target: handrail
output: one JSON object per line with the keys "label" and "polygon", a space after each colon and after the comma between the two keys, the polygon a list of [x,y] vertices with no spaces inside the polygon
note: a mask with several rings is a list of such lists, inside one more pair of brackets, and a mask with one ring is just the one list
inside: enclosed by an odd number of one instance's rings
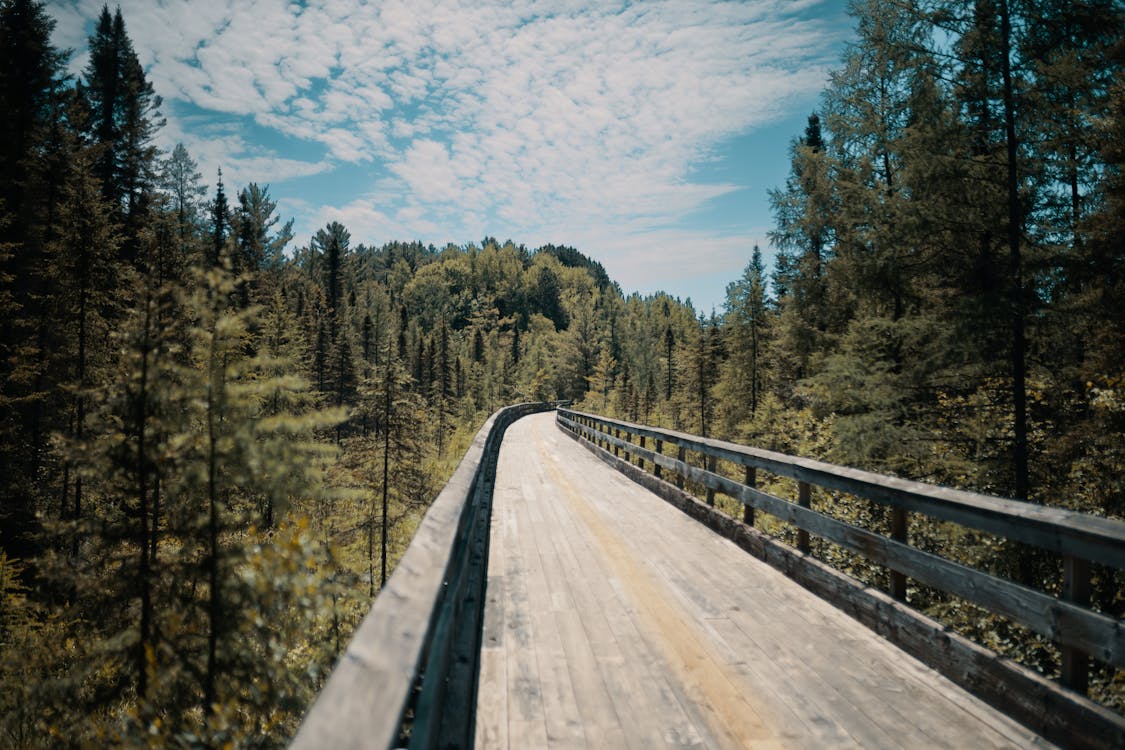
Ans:
{"label": "handrail", "polygon": [[492,490],[499,447],[506,428],[523,415],[553,409],[551,404],[531,403],[506,407],[494,413],[482,426],[455,472],[429,508],[407,550],[350,641],[291,744],[292,750],[318,750],[322,748],[393,748],[403,743],[407,709],[414,709],[408,732],[408,747],[466,746],[472,743],[477,665],[483,609]]}
{"label": "handrail", "polygon": [[[892,570],[892,594],[905,600],[905,576],[960,597],[1020,623],[1063,646],[1063,683],[1080,693],[1086,690],[1088,654],[1119,668],[1125,667],[1125,624],[1119,619],[1089,609],[1089,561],[1125,569],[1125,522],[901,479],[687,434],[560,408],[556,419],[564,430],[627,453],[632,459],[651,463],[658,477],[663,468],[707,488],[710,502],[716,490],[742,503],[750,517],[754,509],[764,511],[798,528],[798,549],[809,552],[808,534],[814,534]],[[915,512],[1039,547],[1063,556],[1065,577],[1063,599],[917,549],[907,543],[907,512]],[[844,492],[892,507],[897,517],[893,535],[888,538],[811,509],[809,499],[812,485]],[[799,496],[797,503],[762,492],[748,470],[747,482],[737,482],[713,471],[717,459],[797,480]],[[706,469],[688,465],[686,458],[687,449],[706,457]],[[678,448],[678,458],[662,455],[664,443]],[[644,447],[646,438],[657,441],[656,451]]]}

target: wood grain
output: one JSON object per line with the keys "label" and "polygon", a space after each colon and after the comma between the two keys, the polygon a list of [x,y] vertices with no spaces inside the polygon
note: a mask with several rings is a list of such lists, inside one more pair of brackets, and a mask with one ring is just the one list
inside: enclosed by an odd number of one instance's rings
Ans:
{"label": "wood grain", "polygon": [[1125,718],[1022,666],[964,638],[879,591],[862,584],[837,570],[709,507],[696,498],[670,484],[608,455],[587,441],[581,442],[592,454],[665,500],[672,508],[732,542],[746,552],[769,565],[883,637],[1006,714],[1065,747],[1098,749],[1125,747]]}
{"label": "wood grain", "polygon": [[[629,435],[659,439],[686,449],[741,465],[763,469],[777,475],[844,492],[1027,543],[1061,555],[1071,555],[1125,569],[1125,522],[1062,509],[937,486],[735,444],[561,409],[558,417],[581,428],[574,418],[581,414],[588,428],[599,425],[604,429],[615,429]],[[627,448],[634,456],[650,456]]]}
{"label": "wood grain", "polygon": [[[475,706],[476,666],[462,663],[466,635],[470,640],[472,660],[481,652],[479,615],[482,610],[487,549],[474,549],[468,537],[489,519],[471,517],[478,512],[487,516],[492,481],[486,469],[495,458],[503,432],[511,422],[528,413],[549,408],[546,404],[525,404],[505,408],[492,415],[480,429],[453,475],[428,509],[409,547],[352,638],[290,746],[296,749],[394,747],[398,742],[405,716],[425,666],[429,685],[422,680],[422,699],[431,696],[430,723],[414,727],[414,741],[423,736],[436,744],[440,734],[455,725],[462,727],[460,744],[469,743],[473,714],[469,706]],[[455,717],[442,722],[447,684],[452,692]],[[453,660],[455,680],[450,681],[449,664],[432,664],[440,653]],[[474,576],[465,572],[471,563],[483,568]],[[477,623],[461,628],[461,616]],[[479,591],[471,591],[473,581],[479,581]],[[489,537],[486,526],[482,539],[487,544]],[[484,499],[478,494],[484,484]]]}
{"label": "wood grain", "polygon": [[[760,509],[798,528],[798,550],[809,552],[809,531],[888,568],[895,573],[956,595],[1013,620],[1067,647],[1072,662],[1077,662],[1074,650],[1119,667],[1125,667],[1125,628],[1119,620],[1047,594],[913,548],[903,542],[887,538],[807,508],[809,481],[799,480],[801,494],[797,504],[679,460],[656,455],[617,437],[608,437],[611,444],[677,472],[677,487],[682,489],[684,478],[740,500],[745,506]],[[1111,519],[1078,518],[1079,514],[1049,509],[915,483],[915,490],[890,493],[889,484],[904,481],[882,477],[874,494],[869,488],[856,493],[861,497],[883,501],[893,497],[895,512],[904,514],[915,507],[913,500],[920,486],[930,493],[969,497],[964,503],[980,498],[1016,506],[1022,513],[1010,518],[1011,526],[1003,536],[1027,542],[1022,524],[1031,507],[1037,516],[1056,516],[1056,541],[1066,536],[1075,524],[1102,527],[1102,540],[1115,555],[1125,550],[1125,524]],[[596,428],[571,421],[565,414],[559,414],[559,422],[586,436],[597,435]],[[983,528],[996,519],[976,513],[966,525]],[[843,476],[856,474],[855,470],[811,462]],[[1076,559],[1091,559],[1096,548],[1090,547]],[[944,519],[955,511],[948,509],[930,514]],[[837,484],[830,481],[820,486],[838,490]],[[787,458],[794,464],[808,464],[807,460]],[[1082,674],[1081,663],[1073,668],[1073,674]],[[958,513],[969,513],[965,506],[954,510]],[[829,472],[825,469],[820,474],[822,482]],[[746,448],[753,456],[762,452]],[[1084,681],[1074,678],[1072,687]],[[651,428],[644,428],[643,435],[652,432]],[[710,446],[703,453],[712,455]]]}
{"label": "wood grain", "polygon": [[[512,597],[486,597],[485,634],[501,630],[507,668],[533,653],[539,682],[535,718],[544,729],[531,734],[512,717],[517,696],[497,697],[498,680],[480,680],[477,727],[494,727],[505,718],[498,709],[508,701],[507,731],[477,732],[479,747],[715,747],[1049,747],[1048,743],[896,649],[840,611],[605,465],[554,427],[549,415],[538,415],[512,425],[501,451],[493,514],[514,522],[493,525],[493,549],[505,550],[504,584],[505,591],[526,591],[528,615],[512,610]],[[519,548],[519,564],[512,564],[512,548]],[[526,643],[510,636],[526,632]],[[518,692],[530,689],[517,681]]]}

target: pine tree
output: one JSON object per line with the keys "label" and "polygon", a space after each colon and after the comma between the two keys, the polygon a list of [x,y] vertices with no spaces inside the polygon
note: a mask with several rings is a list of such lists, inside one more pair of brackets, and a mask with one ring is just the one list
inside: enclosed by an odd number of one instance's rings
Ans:
{"label": "pine tree", "polygon": [[[71,363],[59,385],[69,393],[67,436],[81,444],[85,440],[91,389],[98,384],[103,370],[111,362],[106,343],[127,300],[121,289],[129,289],[130,273],[118,261],[116,255],[118,240],[110,221],[110,207],[102,199],[90,174],[79,164],[60,206],[63,216],[61,224],[65,233],[59,239],[58,265],[53,274],[62,287],[58,293],[58,319],[72,338],[66,342],[66,353]],[[83,517],[83,474],[78,472],[70,485],[68,474],[63,475],[61,517],[77,521]],[[72,544],[72,555],[78,552],[78,539],[75,535]]]}
{"label": "pine tree", "polygon": [[324,229],[318,230],[312,241],[312,248],[320,257],[324,275],[324,285],[329,317],[338,325],[343,298],[343,266],[349,250],[350,234],[344,226],[337,222],[331,222]]}
{"label": "pine tree", "polygon": [[[0,121],[0,210],[13,219],[0,225],[0,242],[18,238],[29,217],[24,206],[24,196],[29,187],[30,170],[37,151],[41,146],[55,111],[54,107],[62,73],[64,56],[52,47],[49,39],[56,22],[46,14],[42,3],[34,0],[5,0],[0,5],[0,110],[6,114]],[[9,257],[9,262],[21,260]]]}
{"label": "pine tree", "polygon": [[174,214],[176,233],[182,257],[196,261],[199,253],[198,247],[202,219],[201,214],[206,188],[202,183],[202,175],[198,170],[198,166],[182,143],[177,143],[170,155],[163,163],[161,173],[160,186],[169,200],[168,209]]}
{"label": "pine tree", "polygon": [[267,278],[271,278],[280,270],[284,257],[284,250],[293,237],[293,220],[289,220],[279,229],[274,231],[280,220],[276,214],[277,204],[269,195],[269,186],[261,187],[256,183],[252,183],[239,193],[239,210],[235,223],[237,227],[237,261],[234,268],[239,272],[250,275],[250,280],[239,289],[245,306],[254,296],[254,289],[260,288],[264,281],[262,272],[268,272]]}
{"label": "pine tree", "polygon": [[760,247],[754,246],[752,257],[740,279],[727,286],[723,332],[725,336],[727,358],[722,365],[718,389],[718,398],[722,404],[723,419],[726,430],[733,433],[743,421],[754,417],[764,391],[765,351],[767,344],[769,301],[766,294],[766,278]]}
{"label": "pine tree", "polygon": [[[401,358],[396,354],[394,337],[389,333],[378,343],[382,350],[380,367],[370,370],[360,387],[360,411],[377,426],[374,435],[352,439],[348,452],[354,465],[352,470],[362,484],[369,499],[366,518],[369,595],[373,597],[385,585],[389,571],[389,534],[400,520],[429,500],[433,488],[423,466],[426,443],[422,423],[425,413],[424,401],[415,390]],[[375,540],[377,528],[379,536],[378,574],[376,572]]]}
{"label": "pine tree", "polygon": [[701,314],[688,342],[683,367],[683,375],[679,380],[680,391],[678,397],[685,411],[694,416],[692,429],[698,429],[701,436],[709,436],[712,430],[715,404],[712,392],[718,377],[720,356],[717,321],[714,317],[709,321]]}
{"label": "pine tree", "polygon": [[[210,227],[209,233],[210,240],[207,258],[208,265],[212,267],[218,267],[223,264],[226,253],[227,241],[232,232],[232,216],[230,206],[226,196],[221,167],[218,171],[218,178],[215,197],[211,202],[209,211]],[[233,264],[234,258],[227,258],[226,262]]]}
{"label": "pine tree", "polygon": [[50,332],[52,254],[56,250],[51,207],[59,201],[52,195],[62,178],[51,166],[71,171],[66,161],[53,159],[57,137],[65,136],[69,152],[79,148],[72,133],[63,133],[58,119],[67,98],[59,91],[64,57],[49,44],[54,23],[39,2],[6,0],[0,4],[0,106],[5,114],[0,125],[0,364],[0,454],[7,469],[0,481],[0,547],[19,557],[29,557],[36,552],[36,511],[40,509],[40,482],[49,432],[59,427],[49,376],[54,342],[46,340]]}
{"label": "pine tree", "polygon": [[609,346],[603,345],[601,352],[592,372],[587,378],[589,389],[589,395],[594,398],[595,410],[601,414],[608,415],[609,397],[613,389],[617,365],[617,361],[611,356]]}
{"label": "pine tree", "polygon": [[161,101],[146,78],[125,28],[120,7],[112,17],[105,5],[90,40],[90,60],[84,72],[83,91],[89,103],[89,133],[101,151],[96,170],[101,183],[103,196],[115,206],[118,218],[125,231],[122,249],[125,260],[132,260],[136,249],[136,239],[148,212],[155,181],[157,151],[152,142],[156,132],[164,123],[159,114]]}
{"label": "pine tree", "polygon": [[[187,365],[178,370],[179,391],[174,398],[186,405],[194,425],[188,438],[175,441],[181,451],[175,475],[168,478],[168,496],[179,498],[168,523],[184,542],[185,564],[197,559],[200,565],[184,570],[191,585],[179,589],[192,618],[201,617],[205,639],[180,642],[174,650],[186,668],[200,676],[197,687],[181,700],[194,696],[204,716],[225,712],[228,703],[254,699],[247,691],[259,679],[254,673],[262,664],[248,664],[238,634],[243,628],[247,592],[237,571],[254,555],[253,537],[232,537],[229,531],[257,525],[265,520],[262,513],[279,514],[292,504],[322,493],[321,476],[328,449],[312,440],[314,434],[340,421],[340,411],[310,412],[305,383],[292,375],[290,355],[297,342],[276,340],[252,358],[247,356],[246,340],[251,328],[264,328],[253,321],[258,312],[229,307],[236,280],[229,272],[214,268],[205,273],[184,306],[194,314],[188,333],[189,356]],[[268,335],[279,323],[264,327]]]}

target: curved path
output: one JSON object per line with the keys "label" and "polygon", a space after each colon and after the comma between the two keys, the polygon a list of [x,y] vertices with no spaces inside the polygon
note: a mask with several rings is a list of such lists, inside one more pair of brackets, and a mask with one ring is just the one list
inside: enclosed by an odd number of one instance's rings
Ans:
{"label": "curved path", "polygon": [[524,418],[509,427],[501,448],[496,480],[476,726],[476,745],[482,748],[590,747],[599,748],[719,747],[1006,748],[1051,747],[1047,742],[973,697],[762,562],[756,560],[607,466],[555,426],[553,412]]}

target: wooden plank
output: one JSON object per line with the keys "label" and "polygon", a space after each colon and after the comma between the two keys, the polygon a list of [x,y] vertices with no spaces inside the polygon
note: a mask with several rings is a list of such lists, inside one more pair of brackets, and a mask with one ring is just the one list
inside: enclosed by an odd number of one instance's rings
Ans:
{"label": "wooden plank", "polygon": [[475,727],[475,748],[508,748],[510,745],[508,732],[506,652],[504,648],[490,648],[486,646],[482,651],[480,670],[478,680],[478,700]]}
{"label": "wooden plank", "polygon": [[[431,633],[433,614],[442,602],[451,556],[462,524],[464,511],[475,487],[477,473],[494,430],[501,430],[513,419],[535,408],[524,405],[499,411],[486,421],[452,476],[428,510],[404,556],[353,637],[324,688],[303,721],[291,746],[299,750],[325,747],[350,748],[393,745],[397,737]],[[492,443],[498,447],[498,434]]]}
{"label": "wooden plank", "polygon": [[[808,482],[802,481],[798,483],[798,493],[799,491],[798,503],[799,507],[807,509],[811,508],[811,487]],[[807,554],[810,552],[810,542],[809,533],[806,526],[798,525],[797,540],[797,549],[801,552]]]}
{"label": "wooden plank", "polygon": [[547,735],[547,746],[555,748],[582,748],[589,747],[570,672],[570,668],[556,622],[556,609],[541,609],[534,613],[535,638],[534,649],[539,671],[544,710],[544,722]]}
{"label": "wooden plank", "polygon": [[505,577],[501,575],[491,575],[488,579],[488,584],[482,635],[482,649],[503,649],[505,642],[504,636],[505,626]]}
{"label": "wooden plank", "polygon": [[570,748],[587,747],[586,740],[565,654],[553,614],[557,609],[574,608],[569,598],[561,589],[566,580],[558,569],[553,550],[543,544],[544,524],[539,492],[527,481],[533,479],[541,481],[541,477],[530,477],[526,475],[520,509],[527,521],[526,529],[519,539],[526,562],[524,570],[532,594],[529,598],[533,629],[532,651],[537,665],[547,743],[549,747]]}
{"label": "wooden plank", "polygon": [[[855,688],[855,670],[867,668],[863,660],[851,658],[852,674],[826,666],[827,676],[815,673],[805,679],[793,680],[790,673],[806,668],[806,655],[785,645],[797,639],[815,644],[818,631],[833,633],[832,623],[805,616],[808,607],[796,607],[780,597],[776,585],[760,586],[756,576],[753,585],[743,585],[736,573],[743,553],[730,548],[737,557],[715,557],[717,538],[700,540],[698,532],[708,533],[695,525],[687,528],[671,523],[660,507],[640,512],[627,503],[615,485],[605,489],[613,494],[616,512],[606,516],[606,522],[616,527],[620,537],[637,551],[662,561],[662,566],[682,566],[681,575],[692,582],[683,584],[683,597],[692,605],[685,610],[706,618],[723,613],[720,603],[726,599],[721,582],[726,581],[731,590],[767,594],[766,598],[743,602],[741,609],[758,617],[772,629],[770,634],[763,633],[760,623],[753,636],[741,635],[743,642],[772,644],[771,653],[760,652],[760,662],[771,667],[781,664],[786,670],[778,675],[775,682],[764,682],[773,688],[780,684],[801,686],[790,695],[799,702],[797,710],[809,710],[803,705],[812,691],[819,691],[818,705],[829,706],[810,715],[821,719],[839,714],[852,724],[853,735],[844,733],[836,722],[825,722],[820,734],[808,729],[795,744],[799,746],[823,746],[823,738],[834,736],[838,741],[873,746],[898,746],[902,737],[916,737],[923,741],[945,729],[940,719],[928,718],[905,735],[897,731],[897,721],[873,722],[852,704],[865,699],[863,691]],[[592,469],[575,466],[575,474],[592,475]],[[839,618],[841,614],[823,606],[819,608]],[[843,692],[832,683],[844,679]],[[796,615],[804,619],[794,624],[790,617]],[[888,712],[901,721],[900,711]]]}
{"label": "wooden plank", "polygon": [[617,713],[617,705],[603,677],[603,666],[595,655],[577,609],[552,612],[570,669],[576,704],[583,721],[584,730],[594,746],[621,748],[639,746],[628,741],[625,730],[631,725]]}
{"label": "wooden plank", "polygon": [[[592,453],[669,502],[673,507],[737,544],[740,548],[780,571],[908,652],[920,657],[931,667],[1047,737],[1064,743],[1067,747],[1106,748],[1125,746],[1125,718],[1061,687],[1047,679],[953,633],[888,596],[863,585],[841,573],[707,507],[704,503],[663,481],[615,461],[587,443],[582,444]],[[1025,744],[1038,747],[1045,743],[1035,738]],[[984,709],[986,715],[993,715],[990,709]]]}
{"label": "wooden plank", "polygon": [[[665,674],[667,668],[660,657],[640,637],[629,600],[623,596],[618,579],[621,574],[619,567],[611,565],[592,534],[588,523],[579,519],[575,511],[583,501],[571,496],[570,475],[568,471],[565,476],[554,475],[552,485],[553,490],[563,489],[560,501],[541,504],[554,532],[549,536],[555,543],[559,559],[570,572],[570,583],[587,627],[600,630],[608,626],[610,636],[605,645],[613,648],[602,655],[620,663],[605,680],[614,685],[613,699],[619,716],[629,717],[626,732],[627,742],[638,747],[668,746],[677,747],[698,747],[703,745],[704,736],[686,713],[674,686],[669,684]],[[592,618],[587,614],[594,606],[599,613]],[[589,595],[596,604],[581,601]],[[586,521],[592,516],[587,508]]]}
{"label": "wooden plank", "polygon": [[[1081,513],[906,480],[710,439],[585,414],[594,424],[666,441],[685,448],[743,465],[751,465],[775,474],[899,507],[1034,545],[1055,553],[1080,556],[1121,569],[1125,567],[1125,522]],[[578,412],[559,410],[559,423],[577,426],[572,417]]]}
{"label": "wooden plank", "polygon": [[696,467],[661,457],[655,458],[693,481],[714,487],[799,528],[798,548],[807,551],[807,533],[812,532],[868,559],[931,586],[949,592],[1022,624],[1040,634],[1091,655],[1108,664],[1125,668],[1125,629],[1117,619],[951,561],[895,541]]}
{"label": "wooden plank", "polygon": [[584,633],[598,664],[598,669],[624,733],[626,746],[640,748],[664,745],[662,733],[653,726],[656,722],[665,720],[665,715],[648,702],[645,692],[650,675],[641,672],[648,662],[630,651],[628,642],[620,637],[620,630],[612,625],[622,614],[621,604],[596,550],[591,548],[582,531],[561,502],[549,504],[557,527],[563,533],[554,538],[556,542],[565,539],[566,544],[557,546],[560,561],[569,569],[568,588],[580,614]]}
{"label": "wooden plank", "polygon": [[[961,693],[951,686],[935,691],[932,686],[934,676],[931,672],[924,690],[902,670],[911,661],[885,644],[870,641],[868,632],[819,600],[787,596],[775,586],[752,588],[728,586],[728,596],[739,602],[731,616],[747,630],[747,640],[774,644],[771,661],[785,665],[785,678],[769,684],[795,689],[798,707],[815,700],[832,707],[830,713],[861,746],[938,746],[1011,747],[1015,736],[1021,745],[1034,739],[1031,734],[1009,721],[1000,734],[984,728],[968,731],[947,698]],[[717,558],[714,565],[692,574],[691,585],[715,598],[722,597],[724,578],[712,571],[729,569],[731,561]],[[760,592],[784,598],[771,606],[750,595]],[[831,634],[831,642],[846,639],[840,646],[825,645],[826,634]],[[964,720],[972,725],[973,715]]]}
{"label": "wooden plank", "polygon": [[[1070,556],[1064,557],[1063,594],[1066,600],[1084,607],[1089,605],[1091,577],[1090,565],[1087,560]],[[1062,682],[1073,690],[1083,693],[1087,691],[1089,671],[1089,659],[1080,649],[1064,646],[1062,653]]]}
{"label": "wooden plank", "polygon": [[[900,543],[907,544],[908,540],[907,534],[908,516],[907,511],[900,507],[893,507],[892,512],[892,523],[891,538]],[[890,570],[890,592],[893,597],[901,601],[907,601],[907,577],[896,570]]]}
{"label": "wooden plank", "polygon": [[507,562],[505,596],[505,640],[506,644],[510,726],[516,722],[523,722],[525,731],[532,722],[542,722],[543,711],[537,664],[532,649],[533,638],[531,593],[539,588],[530,584],[528,573],[531,563],[518,541],[532,532],[520,508],[516,506],[513,510],[515,543],[509,546],[506,557]]}

